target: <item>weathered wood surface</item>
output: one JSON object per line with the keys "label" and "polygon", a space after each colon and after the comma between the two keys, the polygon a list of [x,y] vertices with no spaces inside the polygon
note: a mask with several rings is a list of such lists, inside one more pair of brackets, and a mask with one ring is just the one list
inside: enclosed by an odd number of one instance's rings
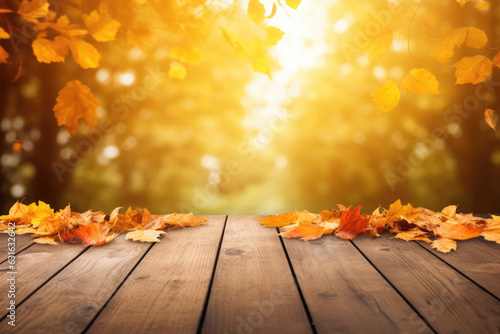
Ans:
{"label": "weathered wood surface", "polygon": [[1,321],[0,333],[265,333],[498,333],[500,326],[500,246],[480,239],[459,242],[457,251],[445,254],[431,250],[426,243],[407,242],[391,237],[370,238],[360,237],[351,242],[328,236],[312,241],[279,238],[276,229],[261,226],[254,216],[210,216],[206,226],[173,230],[164,235],[160,243],[153,244],[133,242],[120,236],[110,244],[86,249],[76,245],[56,246],[33,244],[30,236],[17,236],[16,251],[16,328],[9,326],[5,317],[8,298],[6,235],[0,235],[0,292]]}
{"label": "weathered wood surface", "polygon": [[[26,234],[22,235],[15,235],[15,252],[16,254],[21,252],[33,244],[33,238],[29,235]],[[5,233],[0,233],[0,263],[4,262],[8,256],[8,240],[9,236]]]}

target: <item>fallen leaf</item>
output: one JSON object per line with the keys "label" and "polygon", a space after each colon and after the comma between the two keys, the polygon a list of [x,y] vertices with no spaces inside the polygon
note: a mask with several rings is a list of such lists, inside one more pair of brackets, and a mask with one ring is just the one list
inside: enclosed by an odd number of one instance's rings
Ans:
{"label": "fallen leaf", "polygon": [[293,214],[289,212],[285,213],[287,214],[272,215],[262,219],[258,219],[261,223],[262,225],[270,227],[281,227],[293,224],[296,220],[296,216]]}
{"label": "fallen leaf", "polygon": [[371,95],[373,99],[376,103],[379,110],[384,111],[388,111],[392,109],[397,106],[398,106],[400,97],[400,92],[396,83],[392,81],[386,81],[383,87],[378,89]]}
{"label": "fallen leaf", "polygon": [[89,224],[87,225],[78,225],[72,228],[64,227],[59,231],[59,238],[63,243],[67,243],[80,244],[86,247],[92,245],[101,245],[107,243],[106,234],[108,230],[107,226],[100,224]]}
{"label": "fallen leaf", "polygon": [[456,242],[453,240],[443,238],[439,238],[431,243],[430,246],[435,249],[441,252],[446,253],[450,252],[452,249],[456,251]]}
{"label": "fallen leaf", "polygon": [[457,70],[455,75],[457,79],[456,84],[462,84],[469,83],[476,84],[480,83],[484,81],[488,78],[492,71],[492,61],[485,56],[477,55],[473,57],[464,57],[458,62],[453,65]]}
{"label": "fallen leaf", "polygon": [[317,224],[313,223],[309,223],[299,222],[298,224],[294,225],[289,228],[284,228],[284,232],[282,232],[278,235],[290,238],[300,238],[305,241],[313,240],[320,238],[323,234],[323,227]]}
{"label": "fallen leaf", "polygon": [[336,236],[347,240],[351,240],[357,237],[358,235],[363,234],[368,231],[369,227],[369,218],[366,216],[360,216],[361,205],[352,210],[346,210],[342,212],[340,219],[339,225],[335,232]]}
{"label": "fallen leaf", "polygon": [[133,241],[148,242],[160,242],[160,236],[165,233],[165,231],[157,230],[138,230],[136,231],[128,232],[126,236],[126,239],[132,239]]}
{"label": "fallen leaf", "polygon": [[54,237],[38,237],[40,238],[35,238],[32,240],[36,243],[43,244],[58,245],[58,243],[56,242]]}
{"label": "fallen leaf", "polygon": [[473,223],[459,224],[451,223],[447,222],[443,222],[434,228],[434,232],[436,235],[442,238],[460,240],[465,240],[478,237],[486,226],[485,224],[481,225],[477,225]]}
{"label": "fallen leaf", "polygon": [[487,124],[495,131],[496,131],[496,125],[493,115],[495,111],[491,109],[486,109],[486,111],[484,113],[484,118]]}
{"label": "fallen leaf", "polygon": [[64,125],[69,133],[72,134],[78,129],[78,119],[84,119],[89,128],[94,128],[97,121],[97,111],[98,103],[95,97],[90,90],[90,88],[84,85],[78,80],[72,80],[60,91],[56,100],[57,102],[53,109],[59,126]]}

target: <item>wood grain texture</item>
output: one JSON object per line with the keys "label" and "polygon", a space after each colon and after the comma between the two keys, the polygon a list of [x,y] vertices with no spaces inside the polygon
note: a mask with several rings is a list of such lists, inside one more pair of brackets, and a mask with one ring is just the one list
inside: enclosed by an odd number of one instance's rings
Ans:
{"label": "wood grain texture", "polygon": [[301,240],[284,238],[284,242],[300,286],[318,333],[389,333],[414,332],[416,322],[422,327],[421,333],[433,333],[422,320],[403,299],[350,242],[328,235],[320,239],[307,242]]}
{"label": "wood grain texture", "polygon": [[104,333],[108,332],[129,333],[196,333],[208,291],[219,246],[223,231],[226,216],[207,216],[208,222],[205,226],[193,228],[175,229],[163,235],[161,243],[156,244],[141,262],[89,329],[88,333]]}
{"label": "wood grain texture", "polygon": [[[17,235],[15,237],[16,248],[15,246],[15,252],[16,254],[21,252],[25,249],[33,244],[33,238],[27,234]],[[4,233],[0,233],[0,263],[4,262],[8,256],[8,240],[9,236]]]}
{"label": "wood grain texture", "polygon": [[[17,317],[15,331],[10,325],[9,327],[5,318],[0,324],[0,333],[12,332],[37,333],[72,333],[81,332],[93,318],[110,297],[150,246],[150,244],[125,240],[125,235],[120,235],[110,243],[101,246],[93,247],[85,252],[35,293],[17,309]],[[56,250],[62,246],[53,246]]]}
{"label": "wood grain texture", "polygon": [[218,261],[203,328],[203,333],[311,333],[311,327],[301,300],[286,258],[285,253],[275,229],[264,227],[256,220],[257,216],[229,216]]}
{"label": "wood grain texture", "polygon": [[[36,244],[17,255],[15,259],[16,265],[16,285],[15,300],[17,304],[21,303],[32,293],[52,276],[83,251],[82,247],[66,244],[56,246],[49,245]],[[5,279],[0,279],[0,315],[6,314],[6,308],[9,303],[7,292],[9,289],[9,282]],[[6,276],[10,270],[8,261],[0,264],[0,273]]]}
{"label": "wood grain texture", "polygon": [[421,245],[433,252],[437,256],[454,267],[482,287],[500,299],[500,245],[480,238],[462,241],[457,241],[457,250],[446,254],[439,252],[434,249],[430,248],[429,244],[421,241]]}
{"label": "wood grain texture", "polygon": [[393,237],[383,237],[372,239],[365,237],[356,238],[353,242],[378,269],[413,306],[438,333],[497,333],[500,327],[500,302],[421,247],[415,243],[402,241]]}

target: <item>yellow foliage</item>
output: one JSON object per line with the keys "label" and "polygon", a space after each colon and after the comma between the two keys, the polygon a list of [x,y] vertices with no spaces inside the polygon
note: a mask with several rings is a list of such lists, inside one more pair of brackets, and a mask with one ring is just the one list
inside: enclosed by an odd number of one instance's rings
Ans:
{"label": "yellow foliage", "polygon": [[60,36],[56,36],[54,40],[45,39],[40,37],[34,40],[32,45],[34,54],[40,63],[63,62],[69,50],[69,41],[65,38]]}
{"label": "yellow foliage", "polygon": [[402,87],[415,94],[420,95],[426,93],[433,95],[441,94],[438,88],[439,83],[434,75],[425,69],[412,69],[403,80]]}
{"label": "yellow foliage", "polygon": [[187,75],[187,71],[185,67],[181,64],[177,62],[174,62],[170,64],[170,68],[168,73],[170,78],[174,79],[183,80],[184,80]]}
{"label": "yellow foliage", "polygon": [[379,110],[384,111],[388,111],[396,107],[399,103],[400,96],[400,92],[398,87],[396,83],[392,81],[386,81],[383,87],[376,90],[372,95],[373,100],[375,101]]}
{"label": "yellow foliage", "polygon": [[486,80],[492,71],[492,61],[485,56],[477,55],[473,57],[465,57],[453,65],[457,70],[455,75],[457,79],[456,84],[462,84],[469,83],[476,84],[480,83]]}

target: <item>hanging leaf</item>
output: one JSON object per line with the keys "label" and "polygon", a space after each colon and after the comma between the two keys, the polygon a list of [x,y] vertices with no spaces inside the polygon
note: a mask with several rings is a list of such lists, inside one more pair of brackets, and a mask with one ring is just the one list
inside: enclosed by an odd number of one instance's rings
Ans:
{"label": "hanging leaf", "polygon": [[65,58],[69,51],[69,42],[65,37],[58,36],[53,40],[42,38],[38,38],[33,41],[32,45],[34,54],[39,62],[41,63],[64,62]]}
{"label": "hanging leaf", "polygon": [[258,0],[250,0],[247,8],[247,12],[249,17],[253,22],[257,24],[261,24],[264,21],[265,9],[264,5]]}
{"label": "hanging leaf", "polygon": [[486,111],[484,113],[484,117],[487,124],[495,131],[496,131],[496,125],[495,121],[493,117],[493,115],[495,111],[491,109],[486,109]]}
{"label": "hanging leaf", "polygon": [[480,83],[484,81],[488,78],[492,71],[492,61],[485,56],[477,55],[473,57],[464,57],[458,62],[453,65],[457,70],[455,75],[457,79],[456,84],[462,84],[469,83],[476,84]]}
{"label": "hanging leaf", "polygon": [[440,94],[438,87],[439,83],[434,75],[425,69],[412,69],[403,80],[402,87],[415,94],[420,95],[424,93],[435,95]]}
{"label": "hanging leaf", "polygon": [[99,13],[96,9],[88,15],[84,14],[83,17],[85,25],[91,35],[96,41],[103,42],[108,42],[113,40],[116,38],[116,34],[121,25],[118,21],[114,20],[108,13]]}
{"label": "hanging leaf", "polygon": [[398,106],[400,97],[400,92],[396,83],[392,81],[386,81],[383,87],[376,90],[372,95],[373,100],[375,101],[379,110],[384,111],[388,111]]}

